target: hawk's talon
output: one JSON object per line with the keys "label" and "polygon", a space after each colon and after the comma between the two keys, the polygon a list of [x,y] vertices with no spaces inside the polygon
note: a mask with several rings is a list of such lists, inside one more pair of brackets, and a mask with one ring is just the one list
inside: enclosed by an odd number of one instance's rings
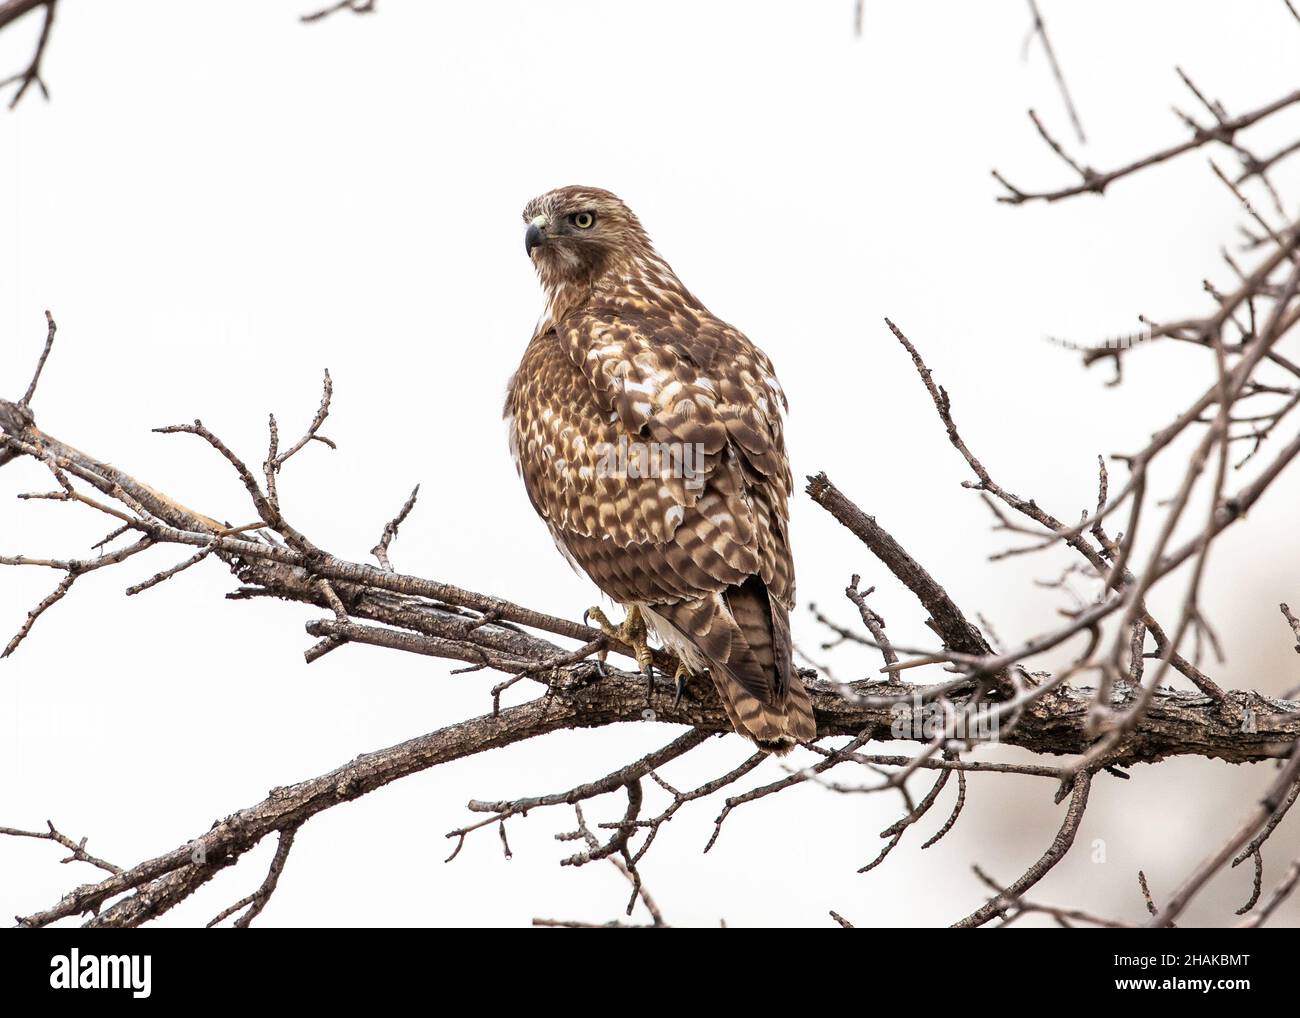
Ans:
{"label": "hawk's talon", "polygon": [[688,681],[693,676],[687,667],[684,662],[679,659],[674,676],[675,692],[672,706],[676,709],[679,705]]}
{"label": "hawk's talon", "polygon": [[626,606],[626,615],[621,625],[616,627],[611,623],[601,608],[595,605],[584,612],[584,624],[593,625],[606,637],[630,647],[641,671],[645,674],[647,681],[647,698],[653,693],[653,657],[648,642],[648,629],[640,608],[635,605]]}

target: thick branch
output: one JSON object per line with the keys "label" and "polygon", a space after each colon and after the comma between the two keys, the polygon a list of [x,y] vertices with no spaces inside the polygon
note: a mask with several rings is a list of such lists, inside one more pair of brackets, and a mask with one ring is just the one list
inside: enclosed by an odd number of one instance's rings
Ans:
{"label": "thick branch", "polygon": [[968,620],[944,589],[909,553],[870,516],[865,513],[834,486],[823,472],[809,478],[807,493],[868,546],[871,550],[917,597],[931,615],[933,627],[951,650],[977,657],[991,655],[993,651],[979,629]]}

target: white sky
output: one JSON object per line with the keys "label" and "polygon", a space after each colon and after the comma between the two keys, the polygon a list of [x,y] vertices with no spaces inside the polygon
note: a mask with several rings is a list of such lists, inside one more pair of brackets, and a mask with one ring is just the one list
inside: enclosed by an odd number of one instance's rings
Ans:
{"label": "white sky", "polygon": [[[324,366],[335,378],[334,453],[315,445],[285,470],[284,510],[318,545],[361,560],[415,481],[424,495],[392,550],[396,567],[576,618],[596,593],[563,562],[531,510],[508,456],[499,404],[542,303],[523,245],[519,211],[532,195],[567,182],[603,185],[625,197],[691,290],[771,354],[791,401],[789,444],[796,477],[824,469],[1009,643],[1051,623],[1062,599],[1029,583],[1056,574],[1068,559],[986,562],[1001,547],[906,357],[880,321],[887,314],[911,336],[951,394],[963,433],[1001,482],[1067,518],[1094,500],[1096,454],[1134,450],[1207,380],[1210,365],[1193,350],[1140,351],[1118,390],[1042,339],[1049,332],[1082,343],[1204,307],[1201,278],[1228,279],[1216,250],[1244,218],[1200,154],[1117,185],[1105,198],[1013,209],[995,203],[994,165],[1026,189],[1070,180],[1023,115],[1033,105],[1077,152],[1041,50],[1021,61],[1025,3],[867,3],[865,38],[852,38],[852,1],[424,4],[385,0],[378,14],[300,26],[304,3],[68,2],[62,3],[45,67],[53,102],[31,95],[0,121],[0,392],[21,394],[53,309],[61,333],[34,407],[42,428],[221,518],[250,516],[235,479],[199,441],[149,429],[198,417],[259,463],[268,410],[291,432],[311,418]],[[223,601],[235,581],[213,561],[135,599],[122,590],[184,554],[166,550],[82,580],[0,672],[0,824],[36,828],[47,818],[121,865],[166,851],[278,786],[490,708],[491,673],[448,677],[452,664],[352,646],[305,666],[307,608]],[[489,828],[447,867],[445,833],[470,818],[464,802],[551,792],[634,759],[677,733],[648,724],[560,734],[412,777],[309,822],[261,924],[520,925],[537,915],[602,920],[619,916],[627,889],[610,866],[559,869],[572,816],[557,808],[511,822],[511,862]],[[951,808],[952,790],[882,868],[856,876],[898,814],[897,797],[837,797],[810,785],[736,811],[713,852],[701,856],[719,800],[684,809],[645,860],[645,880],[674,924],[826,925],[829,907],[866,926],[952,922],[983,900],[970,862],[1010,880],[1041,854],[1060,819],[1048,782],[974,779],[964,819],[940,846],[916,851]],[[1237,113],[1294,89],[1300,32],[1280,3],[1045,3],[1042,7],[1090,139],[1085,159],[1104,168],[1184,136],[1168,106],[1195,109],[1172,67],[1177,64]],[[1159,898],[1227,832],[1266,772],[1188,760],[1097,783],[1078,849],[1036,895],[1139,918],[1135,871],[1144,867]],[[1207,604],[1231,654],[1220,681],[1280,693],[1298,670],[1276,603],[1299,598],[1293,511],[1300,483],[1288,476],[1213,559]],[[925,641],[922,611],[853,538],[799,493],[793,519],[800,596],[850,620],[841,592],[850,572],[861,571],[896,641]],[[0,472],[0,552],[77,556],[108,528],[82,509],[8,497],[47,483],[32,463]],[[0,840],[0,907],[6,915],[44,908],[92,871],[60,866],[54,845]],[[199,925],[262,881],[269,842],[163,921]],[[44,571],[0,573],[0,641],[58,579]],[[717,775],[748,755],[730,735],[664,774],[680,786]],[[1218,923],[1245,897],[1251,874],[1238,870],[1214,883],[1187,922]],[[0,36],[0,75],[25,62],[39,18]],[[1280,871],[1299,830],[1291,821],[1276,836],[1266,877]],[[800,607],[795,637],[817,657],[820,634]],[[1300,159],[1275,178],[1293,202],[1300,193]],[[838,671],[856,678],[875,662],[847,656]],[[595,821],[622,811],[612,799],[588,810]]]}

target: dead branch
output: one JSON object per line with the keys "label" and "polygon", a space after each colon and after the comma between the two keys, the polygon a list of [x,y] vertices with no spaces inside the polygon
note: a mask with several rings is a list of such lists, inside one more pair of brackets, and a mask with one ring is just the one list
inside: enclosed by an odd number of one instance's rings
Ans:
{"label": "dead branch", "polygon": [[[1027,191],[1014,186],[996,169],[990,172],[1007,193],[997,197],[999,202],[1015,205],[1033,201],[1054,202],[1087,193],[1102,195],[1112,183],[1210,144],[1218,143],[1234,147],[1237,134],[1278,112],[1300,102],[1300,89],[1247,113],[1234,117],[1218,119],[1213,126],[1205,127],[1188,119],[1193,132],[1190,138],[1141,157],[1110,171],[1099,171],[1073,160],[1044,127],[1034,111],[1029,111],[1030,120],[1047,145],[1081,178],[1079,182],[1052,190]],[[1250,164],[1243,170],[1242,179],[1261,175],[1291,152],[1285,152],[1267,161],[1251,158]]]}
{"label": "dead branch", "polygon": [[0,81],[0,88],[17,82],[18,86],[8,107],[12,110],[31,86],[35,84],[45,99],[49,98],[48,88],[41,74],[41,64],[47,48],[54,20],[58,0],[8,0],[0,5],[0,31],[27,13],[38,8],[43,8],[44,16],[42,27],[31,58],[25,69]]}
{"label": "dead branch", "polygon": [[1004,913],[1007,903],[1015,903],[1025,891],[1034,885],[1063,858],[1073,843],[1086,808],[1091,785],[1091,776],[1086,772],[1081,772],[1074,778],[1070,801],[1061,827],[1048,850],[1019,878],[999,891],[989,902],[955,924],[954,928],[976,928]]}
{"label": "dead branch", "polygon": [[1080,143],[1086,143],[1086,137],[1053,47],[1047,32],[1045,23],[1039,10],[1036,0],[1028,0],[1032,19],[1031,33],[1026,42],[1026,47],[1035,35],[1040,39],[1073,128]]}
{"label": "dead branch", "polygon": [[376,11],[376,0],[340,0],[328,6],[300,16],[300,22],[309,23],[319,21],[339,12],[345,10],[357,15],[373,13]]}
{"label": "dead branch", "polygon": [[[31,11],[43,9],[44,19],[32,56],[24,69],[0,81],[0,88],[14,84],[18,85],[9,103],[11,111],[34,84],[45,99],[49,99],[48,87],[41,73],[42,61],[46,53],[59,0],[0,0],[0,32]],[[341,0],[328,6],[300,16],[301,23],[315,23],[345,10],[357,15],[375,13],[377,0]]]}

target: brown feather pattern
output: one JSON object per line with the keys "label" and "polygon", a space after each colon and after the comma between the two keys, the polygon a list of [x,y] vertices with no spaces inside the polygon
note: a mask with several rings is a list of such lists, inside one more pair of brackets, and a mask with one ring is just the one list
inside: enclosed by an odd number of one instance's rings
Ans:
{"label": "brown feather pattern", "polygon": [[[780,752],[816,736],[810,701],[792,664],[788,616],[796,595],[788,534],[788,502],[793,483],[784,446],[784,398],[770,360],[741,333],[715,317],[686,289],[654,249],[637,219],[616,196],[596,188],[570,187],[547,193],[529,204],[523,216],[541,235],[531,252],[547,295],[547,309],[509,385],[505,409],[514,453],[529,496],[562,551],[609,596],[622,604],[642,606],[661,639],[695,671],[708,667],[735,729],[765,748]],[[610,449],[630,449],[626,472],[608,472]],[[643,454],[650,447],[673,452],[657,458]]]}

